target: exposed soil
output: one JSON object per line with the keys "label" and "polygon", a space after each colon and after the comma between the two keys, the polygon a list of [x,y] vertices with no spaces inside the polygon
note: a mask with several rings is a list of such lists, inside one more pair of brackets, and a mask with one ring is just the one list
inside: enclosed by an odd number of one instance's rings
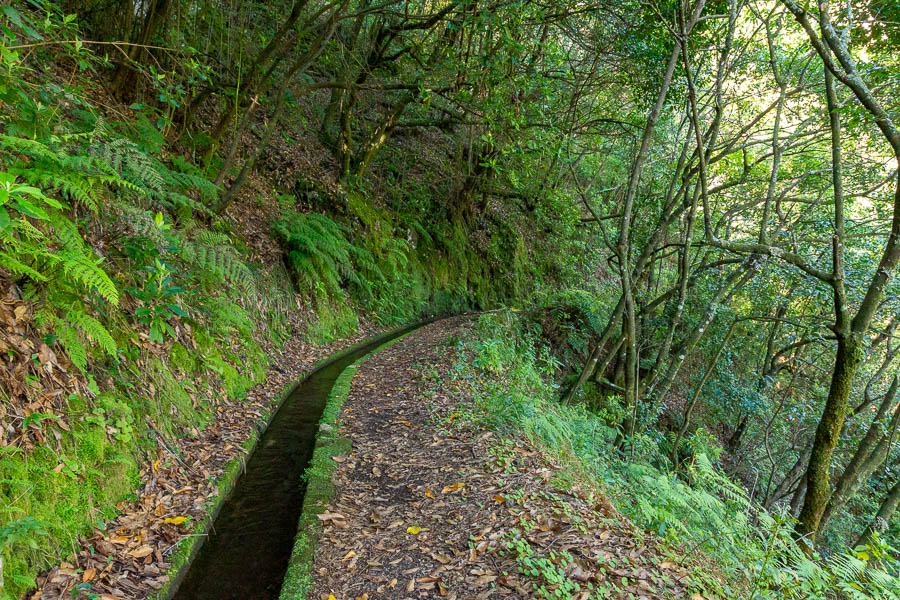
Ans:
{"label": "exposed soil", "polygon": [[355,336],[318,348],[298,338],[291,339],[280,352],[273,353],[272,368],[268,371],[266,381],[254,387],[243,400],[230,400],[223,391],[209,400],[216,403],[217,417],[215,422],[203,430],[194,430],[176,440],[157,432],[157,451],[147,458],[140,469],[142,485],[136,492],[138,501],[119,503],[120,516],[108,524],[105,531],[95,530],[91,536],[79,539],[77,555],[38,576],[38,589],[28,596],[30,600],[97,597],[103,600],[114,598],[140,599],[149,597],[168,582],[169,559],[178,542],[190,535],[192,522],[208,515],[207,506],[219,493],[217,484],[228,462],[244,453],[242,446],[273,408],[285,386],[303,377],[316,362],[372,334],[368,328],[364,328]]}
{"label": "exposed soil", "polygon": [[[314,599],[356,600],[432,598],[463,599],[556,597],[536,591],[542,584],[551,595],[559,586],[541,577],[553,568],[567,581],[610,588],[596,597],[589,592],[563,593],[561,597],[583,600],[592,597],[648,599],[685,596],[686,569],[662,556],[654,540],[631,527],[601,495],[579,491],[577,486],[564,490],[554,485],[559,467],[544,459],[527,441],[482,430],[455,416],[473,406],[465,383],[448,380],[455,352],[443,341],[465,334],[467,320],[458,317],[426,326],[366,361],[357,373],[341,419],[340,432],[353,441],[353,453],[339,460],[335,474],[337,494],[319,517],[325,525],[314,562]],[[517,537],[527,541],[533,565],[546,558],[535,577],[517,564],[517,552],[506,545]]]}

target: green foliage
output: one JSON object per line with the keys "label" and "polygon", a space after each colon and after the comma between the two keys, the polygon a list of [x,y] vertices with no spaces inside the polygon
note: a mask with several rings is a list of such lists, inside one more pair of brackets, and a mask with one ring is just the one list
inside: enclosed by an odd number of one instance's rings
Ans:
{"label": "green foliage", "polygon": [[[807,557],[793,537],[793,520],[765,510],[750,498],[745,490],[716,467],[705,452],[718,452],[703,432],[690,439],[695,458],[684,475],[661,470],[650,462],[661,453],[653,440],[646,436],[637,441],[634,459],[622,456],[611,448],[615,433],[602,417],[579,406],[561,406],[548,379],[550,372],[539,342],[514,313],[480,316],[474,337],[465,342],[455,367],[455,376],[467,380],[476,392],[475,411],[461,416],[510,433],[523,434],[565,466],[576,480],[588,479],[603,490],[632,521],[667,541],[683,562],[699,549],[719,566],[720,574],[698,569],[693,581],[703,594],[724,597],[746,597],[754,600],[855,598],[877,600],[900,598],[900,565],[893,556],[896,551],[877,539],[869,548],[849,553],[835,553],[825,559]],[[554,582],[555,566],[530,562],[527,542],[514,539],[507,544],[522,568]]]}
{"label": "green foliage", "polygon": [[107,436],[106,425],[114,426],[122,417],[107,413],[98,402],[94,409],[77,411],[78,399],[70,399],[72,432],[63,437],[60,451],[41,448],[29,453],[14,447],[0,448],[0,552],[4,559],[5,588],[3,598],[14,598],[34,584],[34,566],[70,550],[76,537],[104,524],[115,512],[114,504],[132,490],[138,479],[137,464],[129,452],[137,440],[122,429],[119,436]]}
{"label": "green foliage", "polygon": [[351,243],[346,236],[347,228],[340,225],[325,215],[314,213],[305,214],[289,212],[273,225],[275,235],[287,248],[289,260],[294,270],[300,290],[312,294],[323,300],[339,299],[344,297],[344,286],[352,285],[364,294],[369,293],[360,272],[365,271],[383,277],[370,252]]}
{"label": "green foliage", "polygon": [[[572,561],[572,557],[566,552],[557,553],[551,552],[549,558],[535,556],[535,552],[528,541],[518,530],[509,531],[506,550],[512,554],[521,573],[538,579],[539,583],[534,583],[535,597],[547,599],[581,597],[582,588],[579,583],[569,578],[565,573],[565,569]],[[600,599],[605,596],[590,596]]]}
{"label": "green foliage", "polygon": [[132,287],[127,289],[128,293],[143,304],[135,309],[135,315],[140,322],[148,327],[150,340],[160,344],[168,337],[175,337],[175,332],[169,322],[175,317],[188,317],[187,313],[179,305],[176,298],[183,290],[173,282],[173,268],[156,258],[155,264],[146,266],[142,271],[145,275],[143,279],[141,287]]}
{"label": "green foliage", "polygon": [[601,334],[606,323],[606,306],[601,296],[595,291],[573,288],[566,288],[542,294],[536,299],[536,306],[532,316],[540,329],[541,336],[556,349],[555,354],[568,366],[578,369],[592,349],[589,344]]}

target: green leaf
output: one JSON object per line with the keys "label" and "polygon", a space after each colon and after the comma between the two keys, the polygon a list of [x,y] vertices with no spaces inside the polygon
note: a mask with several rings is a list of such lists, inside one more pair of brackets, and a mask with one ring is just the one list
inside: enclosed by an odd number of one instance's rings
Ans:
{"label": "green leaf", "polygon": [[0,11],[15,25],[20,28],[24,28],[24,23],[18,11],[11,6],[7,5],[2,5],[4,6],[0,6]]}
{"label": "green leaf", "polygon": [[42,220],[46,220],[50,217],[44,210],[27,201],[20,197],[18,202],[13,202],[10,206],[30,217]]}

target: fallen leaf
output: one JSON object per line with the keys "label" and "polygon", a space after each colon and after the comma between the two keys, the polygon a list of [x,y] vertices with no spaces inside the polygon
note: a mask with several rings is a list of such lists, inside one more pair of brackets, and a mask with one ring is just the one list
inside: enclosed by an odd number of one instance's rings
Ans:
{"label": "fallen leaf", "polygon": [[460,482],[445,486],[442,490],[442,494],[445,494],[455,492],[465,487],[465,483]]}
{"label": "fallen leaf", "polygon": [[495,495],[494,497],[493,495],[493,500],[498,503],[502,503],[506,502],[506,498],[500,495]]}
{"label": "fallen leaf", "polygon": [[356,556],[356,555],[355,551],[351,550],[344,556],[344,557],[341,562],[345,562],[350,559]]}
{"label": "fallen leaf", "polygon": [[407,528],[406,533],[410,534],[415,535],[419,534],[421,530],[419,527],[415,526],[411,526]]}
{"label": "fallen leaf", "polygon": [[169,524],[179,525],[185,522],[189,517],[183,516],[177,516],[179,517],[167,518],[163,522]]}
{"label": "fallen leaf", "polygon": [[151,546],[146,544],[139,547],[129,553],[132,556],[136,558],[143,558],[153,553],[153,550]]}
{"label": "fallen leaf", "polygon": [[433,491],[429,488],[426,488],[425,493],[425,497],[434,499],[434,496]]}
{"label": "fallen leaf", "polygon": [[345,462],[347,458],[346,456],[334,456],[330,457],[336,462],[341,463]]}
{"label": "fallen leaf", "polygon": [[83,572],[82,577],[82,582],[85,583],[92,581],[96,575],[96,570],[93,568],[88,568]]}
{"label": "fallen leaf", "polygon": [[323,513],[317,515],[317,518],[321,521],[326,522],[330,520],[344,520],[347,518],[343,515],[338,513],[331,513],[327,512]]}

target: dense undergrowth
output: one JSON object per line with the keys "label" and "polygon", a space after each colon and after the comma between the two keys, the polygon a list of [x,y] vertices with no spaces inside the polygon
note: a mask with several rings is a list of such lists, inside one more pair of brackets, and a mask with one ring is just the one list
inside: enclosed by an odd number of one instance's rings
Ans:
{"label": "dense undergrowth", "polygon": [[[277,189],[249,186],[235,205],[252,206],[255,193],[271,230],[261,232],[285,257],[284,262],[262,258],[240,219],[213,211],[223,190],[215,182],[218,154],[208,164],[197,160],[196,147],[171,144],[174,109],[187,99],[163,74],[153,83],[158,102],[123,105],[104,91],[101,78],[110,58],[79,42],[79,21],[52,5],[3,5],[0,15],[0,123],[0,291],[4,301],[0,415],[0,598],[16,598],[35,585],[35,574],[71,554],[78,538],[114,518],[120,501],[137,498],[145,456],[165,440],[192,435],[215,420],[223,399],[239,399],[265,376],[271,350],[298,334],[318,344],[356,333],[362,319],[385,325],[409,321],[425,313],[448,313],[523,297],[533,286],[534,268],[528,263],[521,233],[505,226],[482,249],[472,249],[470,225],[463,218],[445,219],[434,189],[397,183],[392,201],[374,201],[365,181],[319,188],[315,203],[295,186]],[[282,125],[295,136],[307,135],[299,118]],[[492,277],[500,268],[510,276]],[[512,253],[511,271],[503,264]]]}
{"label": "dense undergrowth", "polygon": [[553,482],[564,489],[576,486],[600,491],[636,526],[663,541],[676,563],[690,565],[691,582],[704,597],[763,599],[900,598],[900,568],[893,549],[877,538],[868,546],[823,557],[807,557],[792,536],[792,518],[783,511],[768,512],[740,486],[735,484],[717,464],[721,449],[700,428],[688,441],[694,455],[687,469],[679,473],[659,461],[666,451],[650,436],[642,436],[625,454],[614,449],[621,418],[614,410],[558,403],[558,388],[553,382],[560,363],[543,336],[539,321],[521,313],[505,312],[482,315],[469,338],[456,341],[458,356],[453,376],[474,392],[475,403],[469,408],[461,407],[459,417],[509,435],[524,435],[562,469]]}
{"label": "dense undergrowth", "polygon": [[[265,376],[273,351],[289,339],[315,345],[434,313],[513,306],[530,312],[483,319],[470,373],[484,373],[482,422],[526,430],[555,456],[588,473],[639,524],[688,554],[701,549],[722,571],[705,588],[724,595],[889,594],[900,530],[900,400],[897,236],[900,229],[898,4],[885,0],[837,3],[784,0],[627,0],[556,3],[531,0],[318,1],[0,0],[0,578],[0,597],[17,597],[33,585],[35,574],[74,552],[78,536],[105,526],[122,501],[135,498],[149,450],[215,425],[224,401],[238,401]],[[799,554],[793,538],[810,541],[821,561]]]}

